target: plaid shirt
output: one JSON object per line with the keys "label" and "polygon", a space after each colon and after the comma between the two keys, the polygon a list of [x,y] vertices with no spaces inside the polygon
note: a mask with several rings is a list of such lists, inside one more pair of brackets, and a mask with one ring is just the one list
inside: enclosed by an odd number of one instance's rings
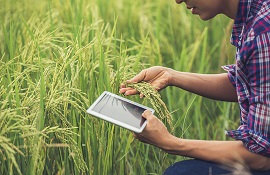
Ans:
{"label": "plaid shirt", "polygon": [[270,157],[270,0],[239,0],[238,10],[232,31],[231,42],[237,48],[236,57],[236,64],[222,67],[228,72],[228,76],[230,80],[235,87],[237,92],[240,109],[240,118],[241,120],[240,127],[236,130],[225,131],[227,135],[235,139],[242,141],[249,151],[269,157]]}

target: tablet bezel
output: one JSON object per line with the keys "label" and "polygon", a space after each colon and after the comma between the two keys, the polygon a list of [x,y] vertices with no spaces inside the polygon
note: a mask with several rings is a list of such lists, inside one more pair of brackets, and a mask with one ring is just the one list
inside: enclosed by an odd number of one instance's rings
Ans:
{"label": "tablet bezel", "polygon": [[92,110],[105,95],[109,95],[115,98],[117,98],[124,101],[134,105],[142,108],[146,110],[148,109],[149,110],[153,113],[154,113],[154,109],[151,108],[138,103],[120,96],[117,95],[107,91],[104,91],[95,101],[87,110],[87,114],[88,113],[94,116],[99,118],[117,125],[132,131],[137,133],[141,133],[145,127],[147,123],[147,120],[145,120],[143,124],[142,124],[140,128],[137,128],[121,121],[117,120],[114,119],[108,116],[106,116],[97,112]]}

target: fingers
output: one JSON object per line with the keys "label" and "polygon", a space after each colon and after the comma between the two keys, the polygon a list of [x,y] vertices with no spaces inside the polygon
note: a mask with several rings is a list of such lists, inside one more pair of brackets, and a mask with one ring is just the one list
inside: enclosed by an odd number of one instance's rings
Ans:
{"label": "fingers", "polygon": [[[127,95],[134,95],[140,93],[135,89],[130,87],[126,87],[126,85],[125,84],[121,84],[120,87],[119,93],[129,96]],[[146,81],[145,79],[147,71],[147,69],[143,70],[138,74],[131,79],[126,81],[128,83],[137,83],[142,81]],[[140,97],[141,98],[145,97],[144,96],[141,92]]]}
{"label": "fingers", "polygon": [[147,71],[147,69],[146,69],[144,70],[143,70],[138,74],[131,79],[126,81],[128,82],[126,83],[137,83],[142,81],[145,80],[146,75]]}
{"label": "fingers", "polygon": [[[119,93],[126,95],[126,96],[138,94],[140,92],[138,91],[137,90],[130,87],[124,88],[122,88],[120,87]],[[144,96],[141,92],[140,94],[140,98],[143,98]]]}
{"label": "fingers", "polygon": [[126,85],[125,84],[121,84],[120,87],[120,89],[125,88],[126,88]]}
{"label": "fingers", "polygon": [[139,93],[137,90],[130,87],[126,87],[122,88],[120,87],[119,93],[129,96],[127,95],[134,95]]}
{"label": "fingers", "polygon": [[[127,86],[125,84],[121,84],[120,87],[119,93],[121,93],[128,96],[129,95],[134,95],[140,93],[137,90],[129,87],[125,87]],[[128,83],[135,83],[143,81],[146,75],[146,70],[142,70],[141,72],[131,79],[126,81]],[[140,98],[144,97],[143,96],[143,94],[140,94]]]}

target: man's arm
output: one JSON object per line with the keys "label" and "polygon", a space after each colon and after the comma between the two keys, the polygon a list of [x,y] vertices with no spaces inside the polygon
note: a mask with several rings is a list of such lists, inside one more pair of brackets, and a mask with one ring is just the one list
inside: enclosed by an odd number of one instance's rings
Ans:
{"label": "man's arm", "polygon": [[194,140],[184,139],[178,138],[170,134],[164,124],[158,119],[149,111],[145,111],[142,116],[147,119],[148,123],[146,127],[141,134],[134,134],[135,138],[136,138],[143,142],[154,145],[171,154],[173,154],[195,158],[207,161],[210,161],[222,164],[232,164],[238,162],[247,166],[251,169],[256,170],[270,170],[270,158],[265,157],[261,155],[250,152],[246,148],[241,141],[216,141]]}
{"label": "man's arm", "polygon": [[204,160],[218,163],[228,165],[232,165],[237,162],[249,167],[250,169],[257,170],[270,170],[270,158],[265,157],[251,152],[246,149],[241,141],[216,141],[194,140],[181,139],[176,137],[170,141],[167,146],[163,150],[171,154],[175,154],[190,157]]}
{"label": "man's arm", "polygon": [[217,100],[235,102],[237,102],[237,96],[236,91],[229,79],[227,73],[219,74],[203,74],[191,73],[174,71],[173,76],[171,80],[171,85],[176,86],[193,93],[209,98]]}
{"label": "man's arm", "polygon": [[[225,101],[229,101],[236,102],[237,100],[236,90],[230,81],[226,73],[222,74],[201,74],[195,73],[181,72],[165,67],[155,66],[150,68],[142,70],[141,72],[130,80],[128,80],[128,83],[135,83],[143,81],[148,82],[159,91],[169,86],[175,86],[196,94],[209,98],[217,100]],[[131,88],[124,85],[120,85],[120,93],[127,95],[133,95],[139,93],[136,89]],[[142,98],[143,94],[140,94]]]}

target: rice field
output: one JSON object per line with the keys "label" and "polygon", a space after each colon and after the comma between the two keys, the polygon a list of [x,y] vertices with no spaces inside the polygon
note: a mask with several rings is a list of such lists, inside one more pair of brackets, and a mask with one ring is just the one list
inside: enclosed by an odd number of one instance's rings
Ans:
{"label": "rice field", "polygon": [[[184,4],[178,5],[173,1],[160,0],[156,1],[144,0],[131,1],[123,0],[0,0],[0,145],[0,174],[10,175],[15,174],[31,175],[44,174],[74,174],[107,175],[132,174],[161,174],[170,164],[187,158],[167,154],[155,147],[138,142],[129,131],[100,120],[86,114],[86,110],[101,93],[105,90],[118,94],[120,84],[131,75],[133,75],[150,66],[159,65],[170,67],[180,71],[207,73],[218,73],[225,72],[221,69],[222,65],[233,63],[235,50],[229,43],[232,21],[222,16],[206,22],[201,21],[198,16],[192,16]],[[237,104],[212,101],[170,86],[159,93],[165,105],[157,114],[162,120],[164,113],[170,113],[172,126],[164,120],[170,131],[179,137],[193,139],[213,139],[226,140],[223,130],[236,128],[238,124],[238,108]],[[127,98],[151,107],[155,107],[150,98],[141,99],[136,96]]]}

